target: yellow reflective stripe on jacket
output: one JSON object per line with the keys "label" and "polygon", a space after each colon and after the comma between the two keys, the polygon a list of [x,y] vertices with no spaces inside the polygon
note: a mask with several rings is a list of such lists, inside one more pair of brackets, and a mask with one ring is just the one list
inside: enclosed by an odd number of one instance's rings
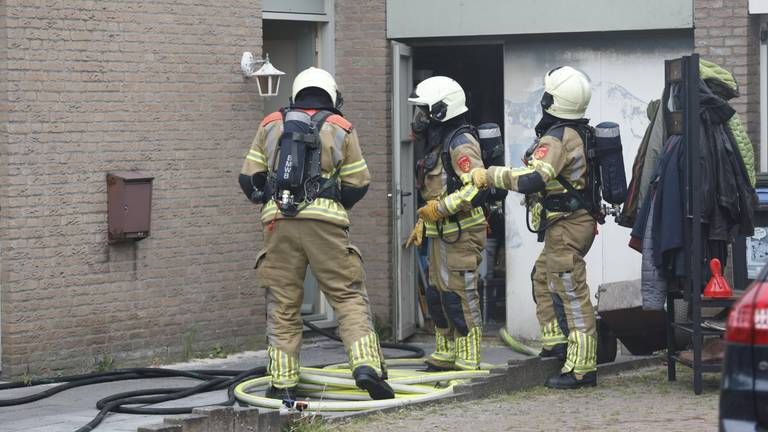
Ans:
{"label": "yellow reflective stripe on jacket", "polygon": [[561,183],[556,180],[552,180],[546,183],[546,188],[545,190],[549,193],[556,192],[560,192],[564,193],[567,192],[567,188],[566,190]]}
{"label": "yellow reflective stripe on jacket", "polygon": [[266,162],[266,158],[264,154],[255,150],[251,149],[246,157],[247,159],[261,164],[265,166],[267,165]]}
{"label": "yellow reflective stripe on jacket", "polygon": [[533,169],[541,172],[539,173],[545,174],[544,180],[554,179],[557,175],[556,171],[552,165],[542,160],[537,159],[533,159],[530,164]]}
{"label": "yellow reflective stripe on jacket", "polygon": [[340,166],[339,175],[343,177],[357,173],[367,169],[367,164],[365,160],[361,159],[359,161],[344,165]]}
{"label": "yellow reflective stripe on jacket", "polygon": [[[494,187],[498,189],[513,190],[517,190],[516,182],[512,182],[518,177],[535,172],[536,170],[531,167],[518,167],[514,168],[500,167],[493,167],[488,171],[493,173],[491,180]],[[505,178],[511,183],[505,184]]]}
{"label": "yellow reflective stripe on jacket", "polygon": [[[339,224],[348,225],[349,221],[346,210],[338,203],[332,199],[324,198],[316,198],[313,202],[302,209],[294,218],[301,219],[314,219],[323,220]],[[274,200],[271,200],[262,207],[261,217],[262,223],[269,223],[277,216],[278,220],[283,217],[280,213]]]}
{"label": "yellow reflective stripe on jacket", "polygon": [[[463,219],[459,220],[459,225],[453,222],[442,222],[442,232],[444,235],[457,232],[460,226],[462,230],[485,223],[485,216],[481,207],[477,207],[472,210],[471,215]],[[427,237],[437,237],[439,233],[436,223],[424,221],[425,229]]]}

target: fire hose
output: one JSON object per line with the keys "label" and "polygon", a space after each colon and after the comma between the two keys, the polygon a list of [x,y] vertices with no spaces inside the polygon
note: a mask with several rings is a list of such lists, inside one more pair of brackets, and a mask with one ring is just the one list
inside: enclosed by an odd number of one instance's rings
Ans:
{"label": "fire hose", "polygon": [[[95,384],[149,378],[189,378],[199,380],[199,384],[188,387],[168,387],[143,389],[118,393],[100,399],[95,406],[99,411],[93,420],[76,431],[81,432],[93,431],[110,413],[149,415],[174,415],[191,413],[195,406],[160,408],[153,405],[212,391],[227,390],[227,400],[209,405],[231,406],[238,402],[266,408],[278,409],[282,407],[313,411],[358,411],[407,405],[436,399],[453,393],[455,385],[462,380],[487,376],[492,365],[485,364],[481,370],[428,373],[415,370],[390,368],[388,381],[396,392],[396,399],[371,401],[367,393],[357,389],[347,365],[333,365],[301,368],[299,394],[308,399],[301,401],[267,399],[251,392],[270,384],[270,379],[264,366],[248,370],[179,370],[160,368],[142,368],[120,369],[108,372],[39,379],[31,381],[0,384],[0,391],[20,388],[54,384],[58,385],[28,396],[0,400],[0,407],[15,406],[39,401],[71,389]],[[382,342],[382,348],[408,351],[408,355],[385,359],[388,367],[423,366],[424,349],[413,345]],[[304,325],[324,336],[340,342],[338,337],[305,321]]]}

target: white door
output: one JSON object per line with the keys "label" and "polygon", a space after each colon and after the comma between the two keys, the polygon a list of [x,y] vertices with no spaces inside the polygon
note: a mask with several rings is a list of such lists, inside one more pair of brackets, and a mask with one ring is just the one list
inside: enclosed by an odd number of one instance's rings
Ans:
{"label": "white door", "polygon": [[411,47],[392,41],[393,63],[393,108],[392,123],[393,187],[391,195],[391,203],[393,211],[393,260],[395,271],[394,279],[395,283],[395,336],[397,340],[402,340],[412,335],[416,331],[417,313],[417,303],[416,282],[417,278],[416,261],[414,248],[407,249],[403,247],[415,223],[414,158],[414,151],[410,136],[410,122],[413,111],[406,101],[413,88],[413,68]]}

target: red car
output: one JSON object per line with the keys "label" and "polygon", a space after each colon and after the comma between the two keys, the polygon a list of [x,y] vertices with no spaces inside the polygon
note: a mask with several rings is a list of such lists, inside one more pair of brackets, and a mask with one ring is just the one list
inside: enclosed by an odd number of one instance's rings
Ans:
{"label": "red car", "polygon": [[746,292],[732,307],[729,315],[725,337],[726,345],[724,366],[722,375],[719,418],[719,431],[735,432],[744,431],[768,431],[768,266],[761,271],[759,276]]}

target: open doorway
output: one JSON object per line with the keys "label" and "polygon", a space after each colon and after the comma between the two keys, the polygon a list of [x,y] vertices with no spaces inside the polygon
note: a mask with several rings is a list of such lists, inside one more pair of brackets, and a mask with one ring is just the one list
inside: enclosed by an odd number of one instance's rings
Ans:
{"label": "open doorway", "polygon": [[[428,317],[425,300],[423,296],[426,270],[425,247],[415,254],[401,248],[415,221],[415,209],[424,204],[421,200],[415,187],[414,164],[423,156],[424,149],[413,145],[408,137],[413,107],[407,104],[407,97],[419,82],[432,76],[444,75],[455,79],[466,92],[468,109],[467,120],[475,126],[485,123],[496,123],[504,131],[504,89],[503,72],[504,64],[502,43],[486,44],[429,45],[416,43],[412,47],[394,42],[393,47],[394,58],[393,105],[393,158],[393,195],[396,212],[394,232],[396,249],[394,255],[397,272],[396,303],[395,314],[398,340],[407,337],[417,322],[421,322],[418,316]],[[488,245],[481,269],[480,297],[484,323],[489,329],[499,328],[505,321],[505,310],[504,215],[489,237]],[[402,299],[418,299],[420,307]]]}
{"label": "open doorway", "polygon": [[[264,19],[263,24],[263,52],[269,55],[273,64],[278,65],[285,74],[279,89],[278,95],[264,100],[264,112],[269,113],[288,106],[291,94],[293,80],[298,73],[311,66],[320,66],[321,27],[326,24],[310,21]],[[304,283],[304,292],[301,310],[302,318],[322,326],[330,326],[335,324],[333,310],[321,292],[316,279],[308,267]]]}
{"label": "open doorway", "polygon": [[415,83],[432,76],[440,75],[447,76],[457,81],[465,91],[467,97],[468,119],[471,123],[477,125],[489,122],[495,123],[504,128],[503,44],[493,44],[492,45],[426,46],[413,48],[414,79]]}

